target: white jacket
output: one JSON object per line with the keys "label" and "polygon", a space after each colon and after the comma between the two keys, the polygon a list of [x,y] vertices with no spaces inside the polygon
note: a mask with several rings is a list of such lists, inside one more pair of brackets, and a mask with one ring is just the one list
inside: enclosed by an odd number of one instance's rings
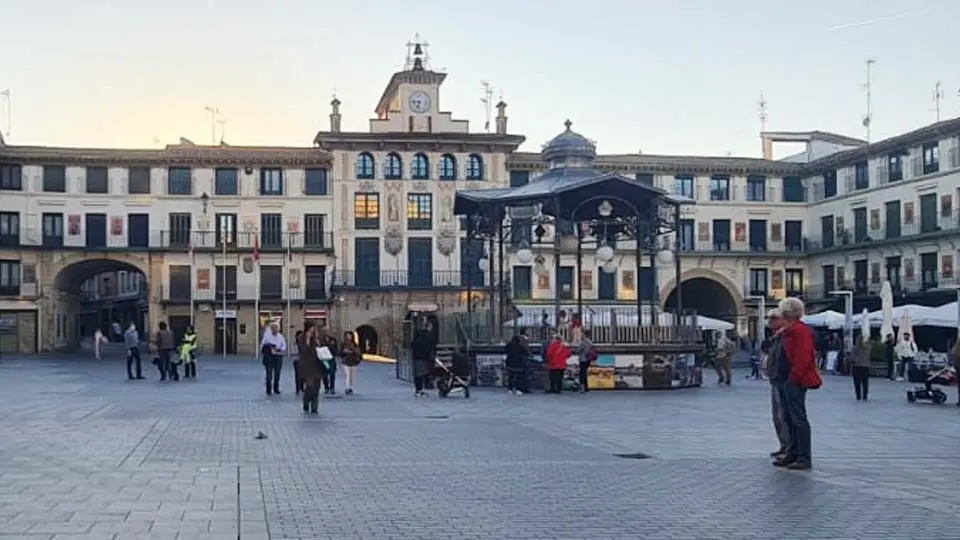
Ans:
{"label": "white jacket", "polygon": [[897,345],[895,349],[898,358],[902,359],[907,358],[914,358],[917,356],[918,350],[916,343],[912,341],[900,341]]}

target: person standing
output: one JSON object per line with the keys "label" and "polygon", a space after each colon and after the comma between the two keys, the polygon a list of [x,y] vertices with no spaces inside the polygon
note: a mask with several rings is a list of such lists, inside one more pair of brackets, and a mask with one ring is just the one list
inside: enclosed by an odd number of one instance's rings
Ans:
{"label": "person standing", "polygon": [[779,307],[783,319],[782,344],[784,354],[777,364],[777,378],[779,383],[783,385],[782,398],[784,421],[789,431],[789,445],[785,454],[774,462],[775,466],[796,470],[809,470],[812,466],[811,430],[806,409],[806,394],[808,390],[817,389],[823,384],[817,369],[815,357],[815,339],[812,329],[801,321],[805,311],[803,302],[799,298],[790,297],[781,301]]}
{"label": "person standing", "polygon": [[303,334],[302,330],[295,331],[293,346],[292,345],[291,355],[293,359],[294,376],[295,386],[295,395],[299,395],[303,390],[303,380],[300,374],[299,367],[299,347],[301,342],[301,338]]}
{"label": "person standing", "polygon": [[506,347],[506,354],[505,365],[507,372],[507,386],[508,392],[518,396],[528,392],[526,381],[526,368],[530,352],[520,335],[514,335]]}
{"label": "person standing", "polygon": [[411,355],[413,362],[414,373],[415,397],[426,397],[424,390],[429,381],[431,370],[433,369],[436,353],[436,342],[429,322],[425,321],[420,323],[420,328],[417,330],[411,343]]}
{"label": "person standing", "polygon": [[107,339],[99,328],[95,330],[93,337],[93,345],[94,349],[95,357],[98,361],[102,360],[102,348],[105,343],[107,343]]}
{"label": "person standing", "polygon": [[262,359],[262,363],[265,369],[265,391],[268,396],[281,393],[280,388],[280,380],[282,365],[282,359],[286,349],[286,341],[284,337],[280,332],[279,324],[274,322],[269,325],[268,331],[264,335],[260,346]]}
{"label": "person standing", "polygon": [[724,334],[721,334],[717,344],[716,351],[715,367],[718,377],[718,385],[723,385],[730,386],[732,383],[732,367],[733,357],[736,353],[738,349],[736,344]]}
{"label": "person standing", "polygon": [[869,342],[865,341],[864,337],[861,335],[857,337],[852,354],[852,377],[857,401],[867,401],[868,399],[871,357],[871,348]]}
{"label": "person standing", "polygon": [[174,349],[174,338],[166,323],[161,321],[158,325],[158,330],[155,335],[153,340],[158,354],[158,367],[161,376],[160,380],[165,381],[169,379],[175,381],[179,381],[179,374],[171,361],[171,356]]}
{"label": "person standing", "polygon": [[766,374],[771,386],[771,411],[773,424],[780,448],[770,454],[772,458],[781,459],[786,455],[789,447],[789,430],[784,420],[782,397],[783,387],[778,372],[778,368],[783,361],[784,354],[782,339],[783,320],[781,312],[778,308],[771,311],[769,315],[768,326],[773,333],[767,342]]}
{"label": "person standing", "polygon": [[353,394],[353,387],[355,383],[357,369],[362,360],[362,355],[357,344],[355,336],[353,332],[348,331],[344,333],[339,353],[345,374],[345,394]]}
{"label": "person standing", "polygon": [[191,379],[196,379],[196,360],[198,347],[196,334],[192,326],[188,326],[185,332],[181,343],[180,352],[180,359],[184,366],[184,378]]}
{"label": "person standing", "polygon": [[322,373],[322,383],[325,395],[336,395],[335,387],[337,367],[336,355],[338,352],[338,345],[335,338],[331,336],[327,328],[323,328],[320,332],[319,343],[320,352],[323,356],[320,357]]}
{"label": "person standing", "polygon": [[960,407],[960,336],[958,338],[952,349],[950,356],[952,357],[952,361],[954,369],[955,377],[957,381],[958,393],[958,398],[957,407]]}
{"label": "person standing", "polygon": [[545,354],[545,358],[549,372],[549,388],[546,393],[558,394],[562,393],[563,380],[567,365],[568,360],[571,355],[570,351],[564,343],[560,334],[556,334],[547,349]]}
{"label": "person standing", "polygon": [[[139,334],[134,323],[131,322],[128,327],[123,336],[124,342],[127,349],[127,372],[129,380],[143,380],[142,369],[142,362],[139,347],[140,343]],[[136,368],[136,375],[135,377],[133,369],[134,363]]]}
{"label": "person standing", "polygon": [[909,380],[910,369],[917,355],[918,351],[917,345],[911,338],[910,333],[903,333],[902,340],[896,347],[896,353],[900,366],[898,376],[898,380]]}
{"label": "person standing", "polygon": [[319,391],[321,383],[321,363],[316,351],[319,343],[316,324],[312,321],[306,321],[297,345],[298,355],[298,372],[303,384],[303,393],[302,404],[304,413],[318,414],[319,400]]}
{"label": "person standing", "polygon": [[594,343],[592,341],[592,334],[590,329],[582,329],[579,344],[577,348],[578,360],[578,378],[580,386],[580,392],[585,393],[589,391],[589,368],[591,364],[596,361],[597,353]]}
{"label": "person standing", "polygon": [[894,368],[894,362],[896,341],[894,335],[891,333],[886,336],[883,343],[885,358],[887,369],[887,378],[892,381],[896,379]]}

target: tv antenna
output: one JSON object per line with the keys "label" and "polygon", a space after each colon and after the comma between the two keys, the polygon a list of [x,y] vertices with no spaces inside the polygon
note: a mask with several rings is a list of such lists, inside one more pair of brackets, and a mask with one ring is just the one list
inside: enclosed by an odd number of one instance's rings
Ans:
{"label": "tv antenna", "polygon": [[868,59],[865,61],[866,69],[866,81],[864,86],[866,95],[866,115],[863,117],[862,124],[866,131],[866,139],[868,143],[870,141],[872,118],[872,66],[877,62],[873,59]]}
{"label": "tv antenna", "polygon": [[767,102],[765,99],[763,92],[760,93],[760,98],[758,102],[758,115],[760,120],[761,128],[761,132],[765,132],[768,116]]}
{"label": "tv antenna", "polygon": [[2,89],[0,92],[0,97],[4,97],[6,102],[6,130],[5,134],[8,139],[11,138],[12,124],[12,98],[10,89]]}
{"label": "tv antenna", "polygon": [[211,144],[215,146],[217,145],[216,129],[217,123],[220,113],[219,108],[215,106],[206,105],[203,109],[210,115],[211,135]]}
{"label": "tv antenna", "polygon": [[222,147],[225,141],[225,126],[228,120],[220,118],[216,121],[220,128],[220,136],[219,143]]}
{"label": "tv antenna", "polygon": [[485,114],[485,122],[484,129],[489,134],[491,126],[493,101],[494,88],[489,81],[483,80],[481,83],[483,90],[483,97],[481,98],[481,102],[484,106]]}
{"label": "tv antenna", "polygon": [[159,137],[155,136],[154,136],[152,140],[155,149],[159,149],[161,140],[160,139]]}
{"label": "tv antenna", "polygon": [[944,98],[944,92],[942,88],[942,81],[937,81],[935,85],[934,94],[933,96],[934,100],[936,119],[937,122],[940,122],[941,116],[940,114],[941,110],[941,103]]}

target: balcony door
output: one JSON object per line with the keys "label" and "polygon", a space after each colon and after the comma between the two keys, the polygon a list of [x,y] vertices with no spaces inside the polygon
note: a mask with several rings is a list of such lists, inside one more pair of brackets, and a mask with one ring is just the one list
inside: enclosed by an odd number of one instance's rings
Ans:
{"label": "balcony door", "polygon": [[407,282],[409,287],[423,288],[432,286],[433,254],[433,246],[431,238],[409,238],[407,250],[408,281]]}
{"label": "balcony door", "polygon": [[601,269],[598,269],[598,283],[598,300],[616,300],[616,292],[617,272],[609,273],[606,272]]}

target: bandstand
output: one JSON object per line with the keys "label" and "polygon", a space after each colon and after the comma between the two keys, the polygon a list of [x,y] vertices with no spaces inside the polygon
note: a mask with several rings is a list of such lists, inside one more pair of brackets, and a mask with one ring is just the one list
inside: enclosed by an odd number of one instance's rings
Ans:
{"label": "bandstand", "polygon": [[[650,269],[655,281],[659,269],[674,273],[675,282],[680,283],[681,267],[677,237],[682,206],[693,202],[676,198],[663,190],[611,172],[593,169],[596,145],[573,130],[568,119],[565,130],[544,147],[541,154],[549,169],[530,184],[510,188],[457,191],[453,211],[465,221],[465,255],[476,260],[479,272],[465,271],[466,313],[456,313],[442,324],[445,341],[456,340],[456,353],[469,355],[474,367],[476,384],[499,384],[498,361],[502,361],[505,343],[515,334],[522,331],[538,344],[557,331],[571,344],[578,340],[580,326],[590,329],[599,354],[597,365],[591,368],[591,386],[596,389],[631,388],[658,389],[700,386],[703,375],[696,359],[703,346],[696,315],[685,310],[679,288],[674,303],[661,312],[658,295],[645,299],[638,292],[634,305],[598,306],[597,300],[584,300],[584,256],[594,259],[602,272],[617,272],[617,257],[633,266],[634,276],[640,276],[642,267]],[[534,267],[539,275],[548,275],[552,265],[551,302],[533,322],[516,307],[509,279],[511,263]],[[561,258],[575,257],[575,286],[560,283]],[[484,309],[479,309],[477,298],[484,298]]]}

